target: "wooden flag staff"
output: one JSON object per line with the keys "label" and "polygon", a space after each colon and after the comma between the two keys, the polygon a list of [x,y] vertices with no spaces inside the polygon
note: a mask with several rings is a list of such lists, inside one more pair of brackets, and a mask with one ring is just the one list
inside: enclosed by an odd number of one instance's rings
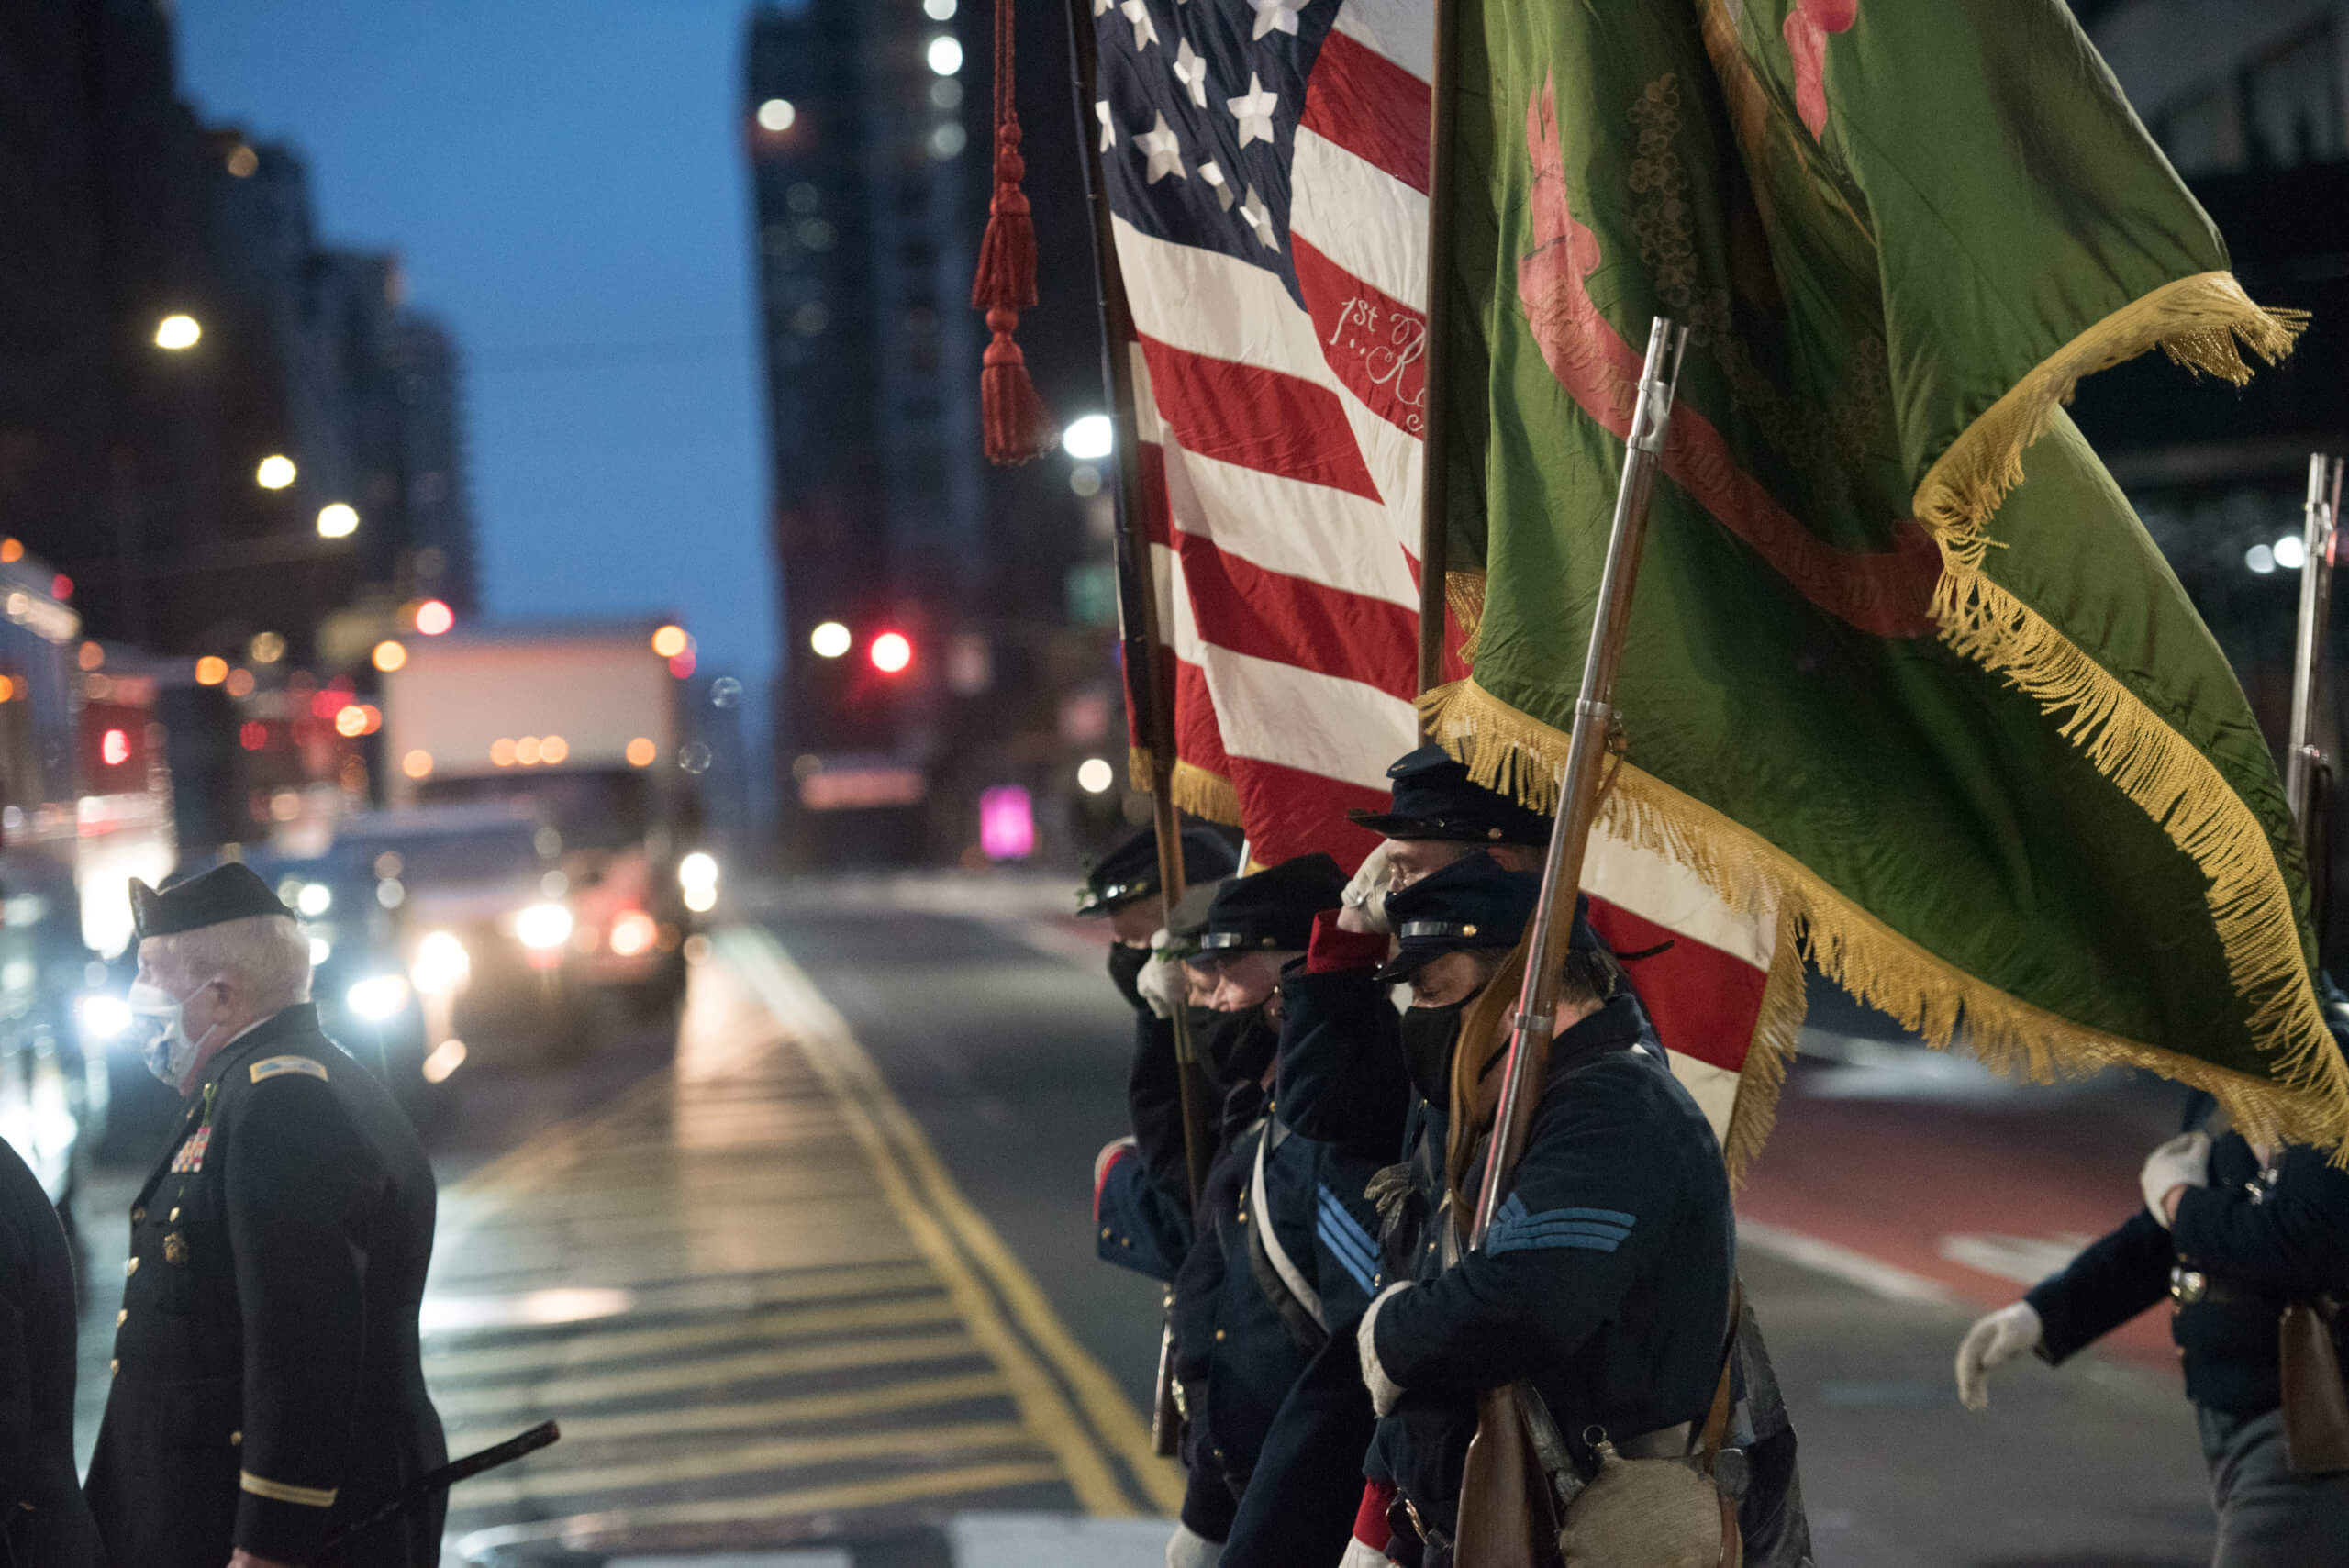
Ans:
{"label": "wooden flag staff", "polygon": [[[1109,399],[1116,506],[1115,553],[1126,692],[1147,771],[1163,905],[1170,915],[1186,890],[1179,817],[1171,782],[1176,759],[1171,664],[1165,654],[1138,448],[1139,428],[1132,366],[1135,339],[1116,252],[1110,209],[1090,130],[1090,106],[1095,101],[1094,37],[1088,0],[1071,0],[1068,8],[1075,108],[1093,237],[1107,394]],[[1185,1006],[1171,1013],[1189,1200],[1195,1212],[1202,1197],[1213,1141],[1208,1118],[1214,1103]],[[1183,1416],[1173,1374],[1170,1290],[1152,1408],[1152,1447],[1161,1458],[1177,1453]]]}
{"label": "wooden flag staff", "polygon": [[[1481,1249],[1523,1148],[1548,1060],[1561,973],[1570,942],[1587,840],[1595,817],[1614,710],[1611,700],[1629,624],[1655,473],[1666,439],[1687,329],[1660,317],[1653,321],[1638,392],[1600,587],[1540,893],[1527,948],[1528,957],[1468,1243]],[[1524,1568],[1551,1555],[1542,1530],[1528,1528],[1546,1493],[1512,1386],[1480,1395],[1478,1429],[1468,1452],[1460,1497],[1457,1568]]]}

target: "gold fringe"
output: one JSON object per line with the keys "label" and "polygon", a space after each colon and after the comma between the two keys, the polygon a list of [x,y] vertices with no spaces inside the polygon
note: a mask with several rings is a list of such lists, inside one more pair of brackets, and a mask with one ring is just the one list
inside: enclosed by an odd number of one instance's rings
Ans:
{"label": "gold fringe", "polygon": [[2237,346],[2238,340],[2272,365],[2288,353],[2307,321],[2306,312],[2264,309],[2249,300],[2231,272],[2211,272],[2181,278],[2153,291],[2099,320],[2026,374],[1962,431],[1923,476],[1912,501],[1913,515],[1941,541],[1946,557],[1976,566],[1987,545],[1986,525],[2008,492],[2022,479],[2021,453],[2043,435],[2057,405],[2069,404],[2079,379],[2159,347],[2181,366],[2241,385],[2252,373]]}
{"label": "gold fringe", "polygon": [[1446,603],[1453,618],[1463,628],[1464,639],[1460,651],[1463,662],[1473,666],[1477,650],[1486,599],[1486,573],[1482,570],[1454,570],[1447,573],[1445,584]]}
{"label": "gold fringe", "polygon": [[1171,788],[1173,799],[1177,808],[1203,819],[1230,826],[1241,825],[1241,806],[1234,787],[1228,780],[1187,761],[1178,761],[1172,773]]}
{"label": "gold fringe", "polygon": [[[2269,1025],[2293,1030],[2273,1048],[2281,1059],[2274,1077],[2257,1077],[2090,1029],[2026,1003],[1967,973],[1895,930],[1759,835],[1634,766],[1627,765],[1602,817],[1609,831],[1687,866],[1732,908],[1747,914],[1776,909],[1783,940],[1792,920],[1804,958],[1864,1003],[1887,1013],[1938,1050],[1960,1039],[1968,1051],[1995,1070],[2041,1080],[2114,1064],[2144,1068],[2213,1095],[2239,1126],[2336,1150],[2349,1146],[2349,1069],[2312,1011],[2314,999],[2302,974],[2314,1038],[2296,1028],[2305,1020],[2298,1006],[2263,1008]],[[1569,737],[1502,702],[1468,680],[1438,688],[1419,699],[1431,733],[1464,762],[1478,784],[1508,791],[1531,808],[1552,810]],[[1749,1160],[1767,1132],[1772,1073],[1783,1073],[1783,1039],[1766,1042],[1753,1096],[1741,1088],[1728,1143]]]}
{"label": "gold fringe", "polygon": [[1740,1184],[1773,1130],[1776,1103],[1799,1045],[1808,1003],[1799,921],[1792,906],[1782,906],[1778,913],[1775,948],[1752,1040],[1741,1073],[1723,1151],[1732,1186]]}

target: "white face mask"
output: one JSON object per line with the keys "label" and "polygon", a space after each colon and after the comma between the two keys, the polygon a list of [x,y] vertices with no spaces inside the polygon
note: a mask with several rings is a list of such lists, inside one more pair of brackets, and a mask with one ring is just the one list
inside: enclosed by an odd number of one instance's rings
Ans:
{"label": "white face mask", "polygon": [[134,980],[126,1000],[133,1016],[142,1059],[151,1074],[165,1084],[180,1089],[195,1062],[199,1052],[217,1027],[207,1029],[204,1040],[190,1040],[184,1018],[185,1000],[143,979]]}

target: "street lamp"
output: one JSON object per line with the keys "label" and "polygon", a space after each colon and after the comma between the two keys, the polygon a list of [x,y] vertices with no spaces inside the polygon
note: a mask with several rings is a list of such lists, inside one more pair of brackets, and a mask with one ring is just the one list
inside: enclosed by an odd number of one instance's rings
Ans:
{"label": "street lamp", "polygon": [[846,626],[837,621],[824,621],[812,629],[809,638],[811,649],[819,658],[836,659],[847,653],[852,644],[852,635]]}
{"label": "street lamp", "polygon": [[324,506],[317,516],[317,530],[321,537],[328,539],[340,539],[349,537],[356,531],[360,522],[359,513],[350,504],[336,501]]}
{"label": "street lamp", "polygon": [[1113,428],[1108,415],[1091,414],[1074,420],[1063,430],[1062,440],[1063,449],[1070,457],[1082,462],[1094,462],[1108,457],[1113,448]]}
{"label": "street lamp", "polygon": [[296,476],[296,467],[291,459],[282,454],[273,454],[262,459],[256,471],[256,483],[262,488],[274,491],[284,489],[293,484]]}
{"label": "street lamp", "polygon": [[162,317],[156,328],[153,340],[156,346],[168,350],[178,351],[191,348],[201,339],[202,329],[196,319],[187,314],[174,313]]}

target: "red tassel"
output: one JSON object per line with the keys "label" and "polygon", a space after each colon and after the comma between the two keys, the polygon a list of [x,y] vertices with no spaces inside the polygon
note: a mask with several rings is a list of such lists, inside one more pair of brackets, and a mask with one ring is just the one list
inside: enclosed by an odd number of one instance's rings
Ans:
{"label": "red tassel", "polygon": [[1030,204],[1021,188],[1025,169],[1019,148],[1021,134],[1014,104],[1013,0],[997,0],[996,12],[995,183],[973,286],[972,307],[985,312],[992,337],[982,361],[981,403],[985,455],[996,465],[1014,465],[1041,457],[1058,444],[1058,427],[1034,386],[1014,337],[1019,312],[1037,303],[1037,253]]}
{"label": "red tassel", "polygon": [[1035,388],[1011,331],[1017,314],[1005,307],[987,313],[993,338],[984,355],[981,383],[982,417],[985,454],[996,465],[1017,465],[1042,456],[1058,445],[1059,432],[1053,417]]}

